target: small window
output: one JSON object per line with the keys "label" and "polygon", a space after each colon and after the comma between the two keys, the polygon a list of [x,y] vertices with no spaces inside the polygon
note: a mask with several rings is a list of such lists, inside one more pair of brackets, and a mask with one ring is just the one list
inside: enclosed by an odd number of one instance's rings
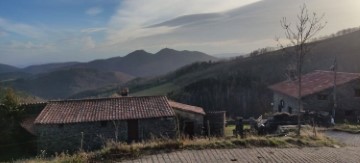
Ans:
{"label": "small window", "polygon": [[288,107],[288,111],[291,115],[292,113],[292,107]]}
{"label": "small window", "polygon": [[328,96],[324,94],[318,94],[317,96],[318,100],[327,100],[327,98]]}
{"label": "small window", "polygon": [[360,97],[360,89],[355,89],[355,97]]}
{"label": "small window", "polygon": [[102,127],[106,127],[107,125],[107,121],[102,121],[100,122],[101,126]]}

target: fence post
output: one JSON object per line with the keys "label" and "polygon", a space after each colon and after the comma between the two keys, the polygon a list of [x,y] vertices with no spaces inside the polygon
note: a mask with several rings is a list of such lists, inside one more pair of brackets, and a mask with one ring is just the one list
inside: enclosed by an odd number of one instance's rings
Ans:
{"label": "fence post", "polygon": [[81,144],[80,150],[83,151],[83,144],[84,134],[85,133],[81,132],[81,142],[80,146]]}
{"label": "fence post", "polygon": [[209,140],[210,138],[210,123],[208,119],[207,121],[207,133]]}

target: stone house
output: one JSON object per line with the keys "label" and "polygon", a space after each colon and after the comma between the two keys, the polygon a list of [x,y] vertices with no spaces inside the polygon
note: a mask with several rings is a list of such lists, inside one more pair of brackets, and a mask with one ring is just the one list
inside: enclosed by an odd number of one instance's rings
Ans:
{"label": "stone house", "polygon": [[170,106],[173,108],[178,118],[179,130],[181,134],[191,137],[199,135],[203,135],[204,121],[205,112],[204,112],[203,108],[180,103],[173,101],[169,101]]}
{"label": "stone house", "polygon": [[99,148],[108,140],[129,142],[154,138],[172,138],[176,137],[177,129],[176,115],[174,110],[170,106],[165,96],[148,96],[146,97],[130,97],[110,98],[90,99],[55,101],[49,101],[35,120],[35,132],[38,138],[38,149],[52,152],[65,151],[63,150],[74,151],[80,149],[89,150]]}
{"label": "stone house", "polygon": [[[325,112],[331,114],[334,107],[334,71],[324,71],[318,70],[302,76],[302,92],[301,94],[303,111],[308,111]],[[346,119],[352,121],[356,121],[360,115],[360,74],[356,73],[336,72],[336,97],[337,107],[335,111],[335,120],[341,120]],[[299,113],[298,102],[298,80],[288,80],[269,86],[269,87],[273,92],[273,112],[287,112],[295,114]]]}
{"label": "stone house", "polygon": [[58,101],[50,101],[42,103],[26,104],[22,104],[26,112],[26,116],[22,121],[21,126],[30,133],[36,136],[38,141],[37,145],[39,150],[45,150],[50,153],[64,151],[75,151],[80,149],[89,150],[99,148],[109,140],[125,142],[139,141],[154,138],[172,138],[177,137],[179,133],[190,136],[190,137],[202,134],[205,113],[202,108],[167,100],[166,96],[144,96],[142,97],[122,97],[89,99],[68,100]]}

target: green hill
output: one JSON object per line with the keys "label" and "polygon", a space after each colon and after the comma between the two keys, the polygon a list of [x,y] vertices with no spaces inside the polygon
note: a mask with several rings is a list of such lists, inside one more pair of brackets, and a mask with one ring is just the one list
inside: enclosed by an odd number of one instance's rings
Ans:
{"label": "green hill", "polygon": [[88,69],[73,68],[73,69],[62,70],[44,74],[37,75],[30,78],[18,79],[14,81],[7,82],[3,83],[7,86],[11,86],[17,90],[21,91],[37,96],[48,99],[54,99],[65,98],[75,93],[83,91],[90,89],[94,89],[102,87],[113,84],[121,84],[126,82],[132,79],[133,77],[123,73],[117,72],[104,72],[96,70]]}
{"label": "green hill", "polygon": [[4,73],[11,72],[19,71],[19,68],[12,66],[4,64],[1,64],[0,62],[0,73]]}
{"label": "green hill", "polygon": [[[137,79],[126,84],[130,89],[130,94],[135,95],[143,95],[166,94],[171,98],[178,101],[203,107],[207,110],[226,110],[228,115],[233,116],[242,116],[246,117],[253,116],[257,116],[265,112],[270,111],[272,99],[272,92],[266,88],[267,86],[286,79],[286,69],[294,60],[293,55],[285,54],[281,51],[275,51],[246,57],[239,57],[230,61],[208,62],[201,62],[186,66],[160,77],[149,79]],[[360,30],[350,33],[315,42],[312,44],[316,44],[311,54],[306,57],[304,73],[319,69],[328,70],[333,63],[335,55],[338,58],[338,71],[355,72],[360,72],[360,47],[358,43],[360,42]],[[106,96],[116,91],[108,87],[107,89],[95,90],[92,91],[92,95],[99,94]],[[83,98],[87,95],[82,94]],[[287,51],[291,51],[290,47]]]}

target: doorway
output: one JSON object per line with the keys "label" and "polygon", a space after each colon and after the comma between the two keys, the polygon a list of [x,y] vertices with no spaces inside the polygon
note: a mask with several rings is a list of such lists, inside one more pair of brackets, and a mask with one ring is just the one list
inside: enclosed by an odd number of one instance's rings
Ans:
{"label": "doorway", "polygon": [[138,120],[129,120],[127,121],[128,133],[128,143],[134,142],[135,140],[135,142],[139,140],[139,131]]}
{"label": "doorway", "polygon": [[194,134],[194,129],[195,127],[194,122],[185,122],[185,126],[184,131],[185,135],[189,136],[189,138],[193,138]]}

